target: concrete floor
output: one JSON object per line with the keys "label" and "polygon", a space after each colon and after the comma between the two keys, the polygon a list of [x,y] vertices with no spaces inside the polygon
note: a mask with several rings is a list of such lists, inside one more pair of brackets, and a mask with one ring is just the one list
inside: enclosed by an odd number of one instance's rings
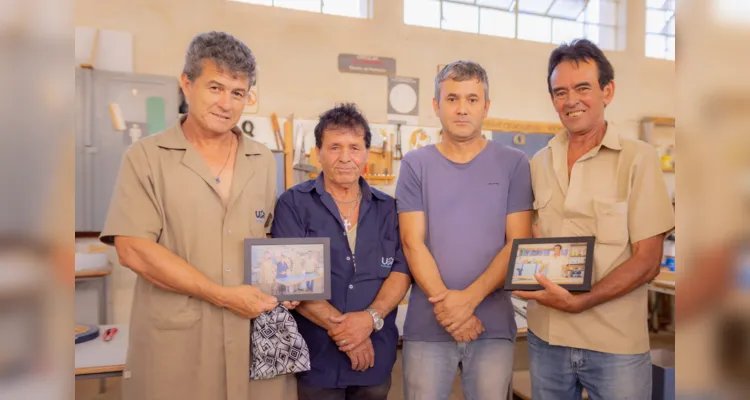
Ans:
{"label": "concrete floor", "polygon": [[[111,378],[106,380],[106,389],[104,393],[99,393],[99,380],[84,380],[76,381],[76,400],[118,400],[121,398],[120,393],[120,378]],[[392,373],[392,385],[388,400],[403,400],[403,385],[402,372],[401,351],[399,350],[397,360]],[[514,370],[528,370],[528,356],[525,339],[520,337],[516,345],[514,359]],[[652,349],[668,349],[674,351],[674,334],[662,333],[657,335],[655,334],[651,336],[651,343]],[[453,386],[452,394],[449,400],[463,400],[460,378],[457,373]]]}

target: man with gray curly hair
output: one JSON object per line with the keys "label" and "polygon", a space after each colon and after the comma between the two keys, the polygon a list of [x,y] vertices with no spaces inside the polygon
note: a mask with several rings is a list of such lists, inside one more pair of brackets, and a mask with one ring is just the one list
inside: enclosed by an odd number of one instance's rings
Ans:
{"label": "man with gray curly hair", "polygon": [[268,235],[276,199],[276,165],[270,150],[263,145],[247,138],[236,127],[256,73],[256,62],[250,48],[226,32],[210,32],[197,35],[190,43],[179,83],[189,109],[171,128],[137,141],[125,152],[101,238],[103,242],[115,246],[121,264],[137,273],[131,317],[127,362],[123,375],[123,400],[171,399],[190,400],[220,399],[296,399],[295,379],[291,373],[262,381],[249,379],[250,355],[250,320],[279,306],[277,299],[254,286],[244,284],[243,239]]}

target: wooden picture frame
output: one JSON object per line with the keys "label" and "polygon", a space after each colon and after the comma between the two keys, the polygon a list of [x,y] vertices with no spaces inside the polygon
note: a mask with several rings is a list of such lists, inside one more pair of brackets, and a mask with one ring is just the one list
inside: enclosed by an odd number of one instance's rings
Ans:
{"label": "wooden picture frame", "polygon": [[[590,291],[592,278],[595,237],[591,236],[584,237],[563,237],[515,239],[512,246],[511,254],[504,288],[508,291],[514,290],[531,291],[544,289],[533,276],[540,271],[551,280],[571,292],[585,292]],[[556,251],[558,257],[553,261]]]}
{"label": "wooden picture frame", "polygon": [[305,238],[272,238],[268,239],[254,238],[244,239],[244,283],[249,285],[258,286],[263,292],[274,296],[281,301],[329,300],[331,296],[331,283],[330,238],[324,237],[309,237]]}

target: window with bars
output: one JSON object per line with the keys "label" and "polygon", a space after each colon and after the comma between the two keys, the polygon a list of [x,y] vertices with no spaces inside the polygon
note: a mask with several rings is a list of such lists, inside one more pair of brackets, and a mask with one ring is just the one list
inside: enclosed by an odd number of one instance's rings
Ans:
{"label": "window with bars", "polygon": [[646,35],[645,52],[647,57],[671,60],[675,60],[675,10],[676,0],[647,0],[646,15]]}
{"label": "window with bars", "polygon": [[750,24],[750,1],[746,0],[715,0],[712,2],[711,13],[714,21],[723,24],[728,24],[731,26],[739,26],[745,28]]}
{"label": "window with bars", "polygon": [[618,45],[620,10],[619,5],[623,0],[404,0],[404,22],[408,25],[428,27],[556,44],[584,37],[591,40],[604,50],[619,50]]}
{"label": "window with bars", "polygon": [[341,16],[359,18],[372,18],[372,0],[229,0],[233,1],[251,4],[277,7]]}

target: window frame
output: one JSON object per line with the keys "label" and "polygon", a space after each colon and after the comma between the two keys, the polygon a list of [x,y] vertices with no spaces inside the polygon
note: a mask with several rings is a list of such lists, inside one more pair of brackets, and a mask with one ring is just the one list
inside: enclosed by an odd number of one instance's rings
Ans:
{"label": "window frame", "polygon": [[324,15],[328,15],[341,17],[361,19],[373,19],[374,0],[348,0],[351,1],[357,1],[361,3],[361,9],[365,11],[365,15],[356,16],[327,12],[324,11],[324,4],[326,0],[317,0],[319,4],[317,11],[308,10],[308,9],[297,8],[276,4],[279,0],[264,0],[271,3],[271,4],[256,3],[251,0],[228,0],[231,1],[248,5],[271,7],[282,9],[316,13]]}
{"label": "window frame", "polygon": [[[588,1],[583,7],[576,18],[552,15],[550,14],[558,0],[552,0],[544,13],[529,11],[522,11],[519,7],[519,0],[512,0],[508,8],[478,4],[476,0],[433,0],[439,3],[440,17],[440,25],[438,29],[455,32],[466,32],[468,31],[445,28],[443,23],[447,20],[444,15],[444,4],[452,4],[476,7],[477,17],[476,31],[467,32],[485,36],[491,36],[553,44],[561,43],[555,36],[555,21],[566,21],[581,24],[583,33],[581,37],[586,37],[590,26],[612,30],[614,36],[612,40],[613,48],[608,48],[604,50],[613,51],[621,50],[617,48],[625,32],[621,32],[620,3],[624,0],[601,0],[611,4],[614,8],[614,24],[594,22],[589,22],[586,15],[589,5]],[[482,32],[482,9],[512,13],[514,17],[514,32],[513,37],[505,35],[494,35]],[[519,38],[519,15],[526,15],[543,17],[549,19],[550,38],[544,42],[538,40]],[[424,26],[406,22],[405,14],[402,23],[408,26],[415,26],[426,27]],[[404,11],[411,0],[403,0]],[[598,37],[596,42],[600,43]]]}
{"label": "window frame", "polygon": [[[676,32],[670,33],[666,30],[671,21],[673,24],[676,20],[676,10],[677,0],[663,0],[662,6],[658,8],[649,5],[647,0],[644,13],[645,26],[644,33],[644,56],[651,59],[657,59],[669,61],[674,61],[674,57],[670,57],[670,53],[668,49],[668,44],[671,39],[676,41]],[[668,11],[672,13],[671,17],[664,22],[661,32],[650,32],[648,25],[648,17],[649,11]],[[649,38],[654,36],[662,37],[664,39],[665,47],[663,51],[659,56],[649,55],[648,50],[648,44]],[[672,8],[663,6],[669,2],[672,6]]]}

